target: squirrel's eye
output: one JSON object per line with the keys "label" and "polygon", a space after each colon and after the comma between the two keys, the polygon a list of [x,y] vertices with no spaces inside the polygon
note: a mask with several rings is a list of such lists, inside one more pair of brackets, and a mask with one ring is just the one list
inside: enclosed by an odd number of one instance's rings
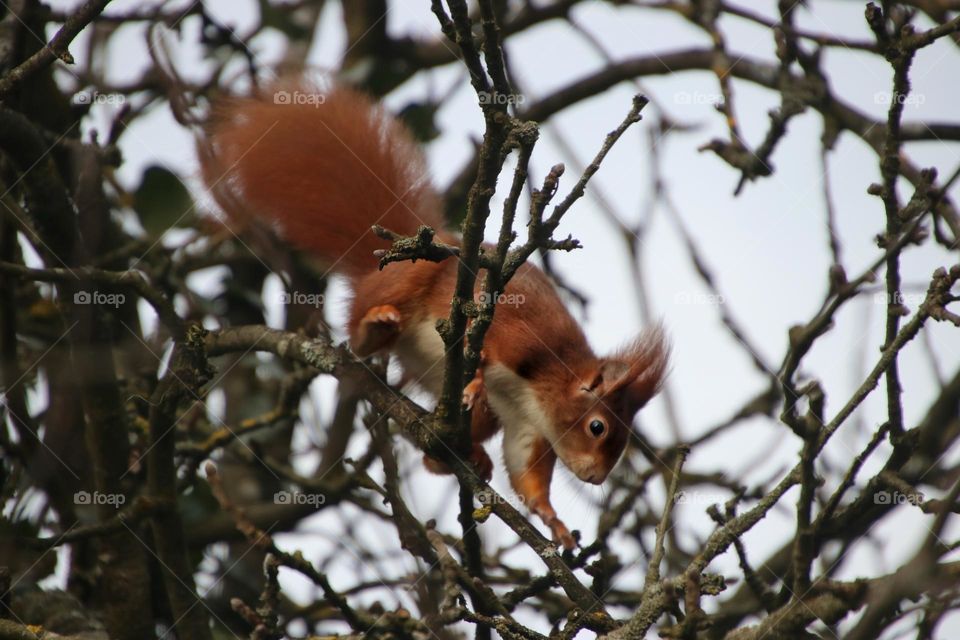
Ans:
{"label": "squirrel's eye", "polygon": [[590,422],[589,427],[590,430],[593,435],[598,437],[603,434],[605,427],[604,422],[598,419],[595,419]]}

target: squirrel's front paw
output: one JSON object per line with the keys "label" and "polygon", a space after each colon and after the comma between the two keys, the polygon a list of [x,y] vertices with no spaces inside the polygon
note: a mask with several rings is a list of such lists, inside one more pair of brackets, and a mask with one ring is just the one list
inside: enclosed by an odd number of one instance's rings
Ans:
{"label": "squirrel's front paw", "polygon": [[555,542],[562,545],[565,549],[572,550],[576,548],[576,541],[567,527],[557,516],[551,505],[540,500],[533,500],[528,503],[528,507],[550,528],[552,540]]}
{"label": "squirrel's front paw", "polygon": [[553,541],[560,544],[567,550],[572,550],[576,548],[576,541],[567,527],[560,519],[555,517],[547,523],[551,530]]}
{"label": "squirrel's front paw", "polygon": [[463,391],[462,400],[463,405],[472,410],[474,407],[476,401],[484,390],[482,377],[478,376],[473,378],[466,386]]}
{"label": "squirrel's front paw", "polygon": [[473,409],[477,401],[485,393],[484,382],[484,367],[487,361],[486,350],[481,350],[480,354],[479,365],[476,371],[475,375],[465,387],[463,391],[462,402],[469,411]]}

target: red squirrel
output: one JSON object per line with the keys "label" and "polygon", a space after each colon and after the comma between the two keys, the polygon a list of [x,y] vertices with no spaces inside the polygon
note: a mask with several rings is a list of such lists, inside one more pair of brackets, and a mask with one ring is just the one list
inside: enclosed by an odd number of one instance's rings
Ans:
{"label": "red squirrel", "polygon": [[[456,275],[456,257],[438,263],[426,261],[393,263],[380,270],[374,252],[390,245],[370,230],[376,224],[402,235],[413,236],[420,225],[430,225],[443,243],[457,244],[457,235],[445,231],[440,201],[428,182],[424,157],[404,127],[364,95],[342,86],[323,93],[301,83],[270,90],[257,97],[232,99],[215,106],[203,143],[202,168],[205,180],[229,217],[256,216],[275,222],[289,243],[322,259],[331,269],[347,276],[352,292],[348,323],[350,348],[361,358],[388,352],[399,361],[405,376],[439,398],[443,375],[444,345],[435,327],[438,319],[448,317]],[[466,387],[464,401],[472,407],[472,464],[487,481],[493,465],[482,444],[503,427],[503,455],[510,482],[527,507],[550,528],[554,541],[573,549],[577,543],[550,503],[549,490],[557,458],[583,482],[601,484],[624,452],[634,416],[659,390],[667,369],[669,347],[659,327],[645,332],[609,357],[597,357],[545,273],[529,262],[517,271],[502,293],[511,304],[498,304],[484,342],[482,362],[476,378]],[[426,467],[439,474],[448,471],[442,463],[425,457]]]}

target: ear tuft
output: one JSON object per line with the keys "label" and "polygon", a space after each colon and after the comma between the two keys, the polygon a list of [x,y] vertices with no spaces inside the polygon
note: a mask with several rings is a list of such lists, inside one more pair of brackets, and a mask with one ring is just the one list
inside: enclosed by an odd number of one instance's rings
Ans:
{"label": "ear tuft", "polygon": [[615,379],[607,376],[601,390],[602,397],[625,401],[628,407],[635,411],[643,407],[660,389],[666,376],[669,362],[670,347],[663,325],[659,324],[645,330],[637,337],[608,358],[604,359],[603,369],[617,372]]}

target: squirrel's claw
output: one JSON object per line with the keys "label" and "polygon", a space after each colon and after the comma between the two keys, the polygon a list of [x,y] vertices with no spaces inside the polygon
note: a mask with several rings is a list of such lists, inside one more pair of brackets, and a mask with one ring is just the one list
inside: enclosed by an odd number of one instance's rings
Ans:
{"label": "squirrel's claw", "polygon": [[483,380],[479,373],[466,386],[463,391],[462,402],[468,409],[473,410],[476,401],[483,392]]}
{"label": "squirrel's claw", "polygon": [[569,530],[564,523],[560,520],[555,511],[549,503],[536,502],[530,506],[532,512],[536,514],[550,529],[553,541],[562,545],[565,549],[572,550],[576,548],[576,541]]}
{"label": "squirrel's claw", "polygon": [[463,391],[462,402],[469,410],[473,409],[476,402],[485,392],[483,370],[486,363],[486,354],[485,350],[481,350],[480,354],[479,365],[476,370],[474,378],[467,384]]}
{"label": "squirrel's claw", "polygon": [[559,518],[554,517],[552,522],[548,523],[551,530],[553,540],[561,545],[568,550],[572,550],[576,548],[576,541],[567,527]]}

